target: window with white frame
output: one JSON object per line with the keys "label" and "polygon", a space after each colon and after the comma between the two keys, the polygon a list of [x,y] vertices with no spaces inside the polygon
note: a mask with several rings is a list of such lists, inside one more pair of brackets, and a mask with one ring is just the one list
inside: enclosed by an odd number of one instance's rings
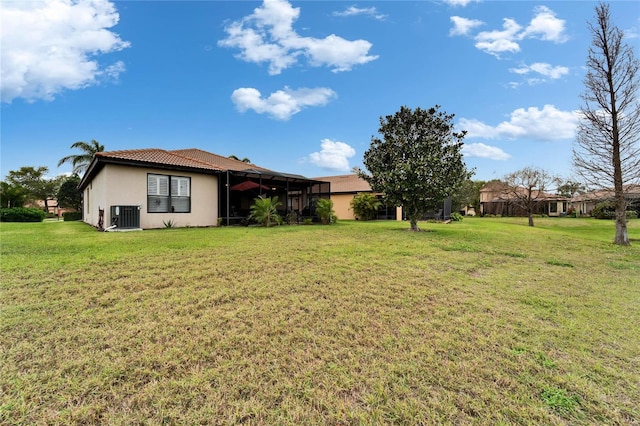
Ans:
{"label": "window with white frame", "polygon": [[147,212],[152,213],[190,213],[190,178],[186,177],[152,174],[148,174]]}

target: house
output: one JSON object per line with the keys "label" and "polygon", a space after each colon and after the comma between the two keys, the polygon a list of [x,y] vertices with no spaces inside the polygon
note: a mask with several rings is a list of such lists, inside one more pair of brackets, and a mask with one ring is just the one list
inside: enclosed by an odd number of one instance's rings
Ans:
{"label": "house", "polygon": [[[369,183],[355,174],[342,175],[318,177],[313,179],[330,183],[330,198],[333,202],[334,211],[338,219],[349,220],[357,219],[351,207],[351,202],[356,195],[360,193],[373,193]],[[389,207],[384,203],[378,211],[377,219],[396,220],[401,220],[402,216],[401,209],[393,206]],[[378,193],[374,194],[382,200],[382,195]]]}
{"label": "house", "polygon": [[[361,193],[371,193],[377,196],[381,202],[381,206],[378,210],[376,219],[381,220],[401,220],[405,219],[402,207],[390,206],[385,203],[383,194],[375,192],[371,189],[370,184],[356,174],[342,175],[318,177],[313,179],[330,183],[330,194],[328,194],[334,205],[334,211],[338,219],[356,219],[353,211],[351,208],[351,202],[355,196]],[[424,213],[423,219],[437,219],[444,220],[449,218],[451,214],[451,199],[449,198],[441,203],[436,210]]]}
{"label": "house", "polygon": [[282,204],[278,212],[283,215],[293,211],[300,216],[313,216],[315,202],[322,197],[328,198],[330,183],[311,179],[298,175],[279,172],[197,149],[166,150],[151,148],[96,153],[78,187],[83,193],[83,219],[86,223],[102,228],[114,225],[118,228],[162,228],[168,223],[181,227],[191,226],[195,227],[237,223],[247,217],[253,200],[259,196],[277,196]]}
{"label": "house", "polygon": [[[527,216],[527,212],[517,203],[518,199],[506,183],[498,180],[493,180],[484,185],[480,190],[480,215],[487,215],[516,216]],[[533,214],[544,214],[550,216],[562,216],[567,213],[569,205],[569,199],[563,196],[545,193],[534,190],[531,195],[536,201]],[[525,193],[525,188],[518,188],[519,192]]]}
{"label": "house", "polygon": [[[576,195],[572,198],[571,203],[575,210],[580,214],[590,215],[596,205],[596,204],[607,201],[613,201],[615,193],[613,189],[603,189],[588,192]],[[628,208],[637,211],[640,215],[640,185],[631,184],[624,186],[625,197],[629,204]]]}

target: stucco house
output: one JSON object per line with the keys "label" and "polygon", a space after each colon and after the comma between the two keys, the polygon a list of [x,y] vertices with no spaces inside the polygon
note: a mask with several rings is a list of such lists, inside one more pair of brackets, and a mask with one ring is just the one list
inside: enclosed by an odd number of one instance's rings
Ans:
{"label": "stucco house", "polygon": [[[517,199],[505,182],[497,180],[489,182],[480,189],[480,215],[487,215],[518,216],[526,216],[527,212],[516,203]],[[534,209],[534,214],[545,214],[553,217],[561,216],[567,213],[570,199],[562,196],[534,191],[532,195],[537,200]],[[520,189],[524,193],[525,189]]]}
{"label": "stucco house", "polygon": [[[573,197],[571,201],[573,207],[581,214],[590,214],[598,203],[614,200],[614,189],[602,189],[579,194]],[[632,184],[624,186],[625,197],[629,204],[628,209],[632,209],[636,211],[640,214],[640,185]]]}
{"label": "stucco house", "polygon": [[[330,199],[333,201],[334,211],[338,219],[349,220],[356,219],[350,203],[358,193],[373,193],[369,183],[354,174],[317,177],[313,179],[330,183]],[[402,208],[383,206],[379,208],[377,219],[388,220],[402,220]],[[382,198],[382,194],[376,193],[378,197]]]}
{"label": "stucco house", "polygon": [[105,228],[114,225],[119,229],[134,228],[144,229],[165,227],[167,223],[180,227],[192,226],[196,227],[232,224],[247,217],[253,200],[260,195],[272,197],[277,195],[282,205],[279,212],[283,215],[295,210],[301,217],[314,215],[313,207],[318,198],[328,198],[330,191],[330,183],[307,178],[303,176],[279,172],[198,149],[167,150],[150,148],[105,152],[100,152],[95,155],[80,183],[79,188],[83,194],[83,220],[89,224]]}

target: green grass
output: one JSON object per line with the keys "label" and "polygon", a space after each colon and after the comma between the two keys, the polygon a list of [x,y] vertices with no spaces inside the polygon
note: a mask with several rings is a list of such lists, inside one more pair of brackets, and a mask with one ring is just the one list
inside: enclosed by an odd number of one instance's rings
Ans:
{"label": "green grass", "polygon": [[343,222],[330,226],[287,226],[264,228],[165,229],[124,233],[100,233],[78,222],[26,224],[1,223],[0,346],[0,424],[292,424],[636,424],[640,423],[640,219],[628,224],[633,247],[613,246],[614,222],[583,219],[537,219],[533,229],[521,218],[466,218],[461,222],[420,224],[428,232],[410,233],[406,222]]}

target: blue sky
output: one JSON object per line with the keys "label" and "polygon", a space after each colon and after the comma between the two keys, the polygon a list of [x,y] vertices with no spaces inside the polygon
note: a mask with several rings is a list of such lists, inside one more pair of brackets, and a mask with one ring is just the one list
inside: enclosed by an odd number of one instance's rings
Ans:
{"label": "blue sky", "polygon": [[[43,1],[0,2],[2,32],[1,177],[23,166],[48,166],[51,176],[71,171],[71,166],[56,167],[59,159],[74,152],[69,145],[79,140],[98,140],[108,151],[141,148],[181,149],[195,147],[223,155],[245,156],[263,167],[313,177],[348,173],[353,166],[362,166],[362,158],[378,128],[379,117],[395,113],[402,106],[429,108],[438,103],[445,112],[455,114],[456,128],[468,130],[464,151],[466,164],[476,169],[475,179],[490,180],[527,166],[536,166],[565,177],[572,176],[571,151],[585,72],[584,66],[591,39],[586,23],[593,19],[596,2],[584,1],[304,1],[90,1],[53,0]],[[627,42],[639,49],[640,5],[635,0],[611,2],[612,19],[627,34]]]}

